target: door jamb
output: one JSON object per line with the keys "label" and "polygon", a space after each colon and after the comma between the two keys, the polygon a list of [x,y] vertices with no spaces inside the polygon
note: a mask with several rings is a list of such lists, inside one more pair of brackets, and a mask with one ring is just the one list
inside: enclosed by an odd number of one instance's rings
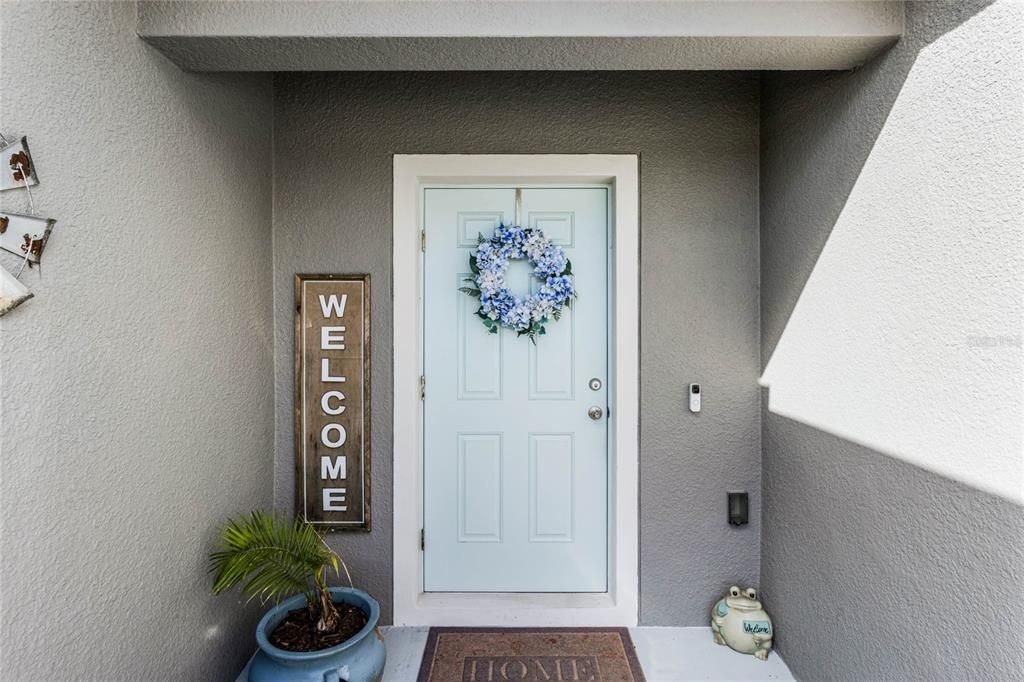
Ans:
{"label": "door jamb", "polygon": [[[639,492],[638,469],[639,417],[639,164],[638,155],[394,155],[393,216],[393,336],[394,340],[393,479],[393,618],[395,625],[605,625],[630,626],[638,623],[639,593]],[[608,593],[424,593],[419,539],[422,526],[422,414],[420,396],[422,368],[422,317],[421,186],[429,183],[492,184],[604,183],[610,185],[612,198],[610,245],[612,249],[611,309],[614,332],[610,338],[612,375],[610,386],[609,556]]]}

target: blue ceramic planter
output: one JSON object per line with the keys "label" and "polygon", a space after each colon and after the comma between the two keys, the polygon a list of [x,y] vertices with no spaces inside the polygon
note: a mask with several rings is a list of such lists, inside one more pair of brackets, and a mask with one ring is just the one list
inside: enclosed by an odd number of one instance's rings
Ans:
{"label": "blue ceramic planter", "polygon": [[377,630],[380,612],[379,605],[369,594],[357,589],[337,587],[330,589],[334,601],[355,605],[368,615],[368,622],[355,636],[336,646],[313,652],[289,652],[273,646],[267,637],[287,615],[289,611],[305,606],[305,598],[300,595],[285,600],[264,615],[257,628],[257,641],[259,650],[252,661],[248,675],[249,682],[380,682],[385,665],[386,655],[384,643]]}

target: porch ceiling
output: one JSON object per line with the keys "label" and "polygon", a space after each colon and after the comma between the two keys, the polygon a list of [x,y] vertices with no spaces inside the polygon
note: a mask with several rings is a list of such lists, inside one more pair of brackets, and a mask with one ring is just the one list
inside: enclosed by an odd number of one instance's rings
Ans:
{"label": "porch ceiling", "polygon": [[225,2],[202,0],[138,1],[138,34],[182,68],[193,71],[294,71],[313,70],[422,71],[437,70],[772,70],[848,69],[862,64],[897,41],[903,31],[903,3],[895,1],[780,1],[692,2],[598,0],[537,2],[529,0],[459,1],[454,0],[398,1],[393,0]]}

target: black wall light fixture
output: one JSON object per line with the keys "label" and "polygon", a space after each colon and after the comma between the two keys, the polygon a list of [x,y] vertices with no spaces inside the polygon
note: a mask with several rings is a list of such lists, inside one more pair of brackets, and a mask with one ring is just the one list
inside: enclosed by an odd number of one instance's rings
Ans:
{"label": "black wall light fixture", "polygon": [[731,492],[727,494],[728,498],[728,521],[730,525],[737,526],[747,525],[749,521],[749,504],[748,493],[744,492]]}

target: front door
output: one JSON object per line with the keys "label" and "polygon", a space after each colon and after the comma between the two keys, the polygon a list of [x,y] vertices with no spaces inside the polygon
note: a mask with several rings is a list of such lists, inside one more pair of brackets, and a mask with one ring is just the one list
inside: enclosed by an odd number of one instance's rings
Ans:
{"label": "front door", "polygon": [[[608,588],[608,422],[608,187],[424,188],[424,296],[424,590],[430,592],[606,592]],[[541,229],[570,259],[578,297],[558,321],[550,321],[535,344],[508,328],[492,335],[476,315],[478,300],[458,290],[471,275],[469,260],[480,233],[489,238],[497,225],[516,223],[518,214],[522,225]],[[513,294],[527,296],[538,284],[527,261],[513,261],[506,279]]]}

